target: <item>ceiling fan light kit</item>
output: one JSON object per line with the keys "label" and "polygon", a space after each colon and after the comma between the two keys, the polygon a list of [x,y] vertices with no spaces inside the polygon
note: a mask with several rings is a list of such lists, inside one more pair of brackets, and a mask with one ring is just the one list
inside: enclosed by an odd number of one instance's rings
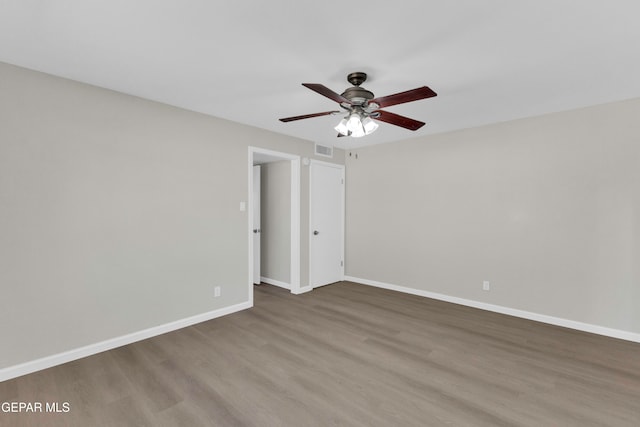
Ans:
{"label": "ceiling fan light kit", "polygon": [[335,129],[341,136],[350,136],[356,138],[371,134],[380,126],[367,116],[363,117],[358,113],[354,112],[342,119]]}
{"label": "ceiling fan light kit", "polygon": [[[373,93],[360,86],[366,80],[367,76],[365,72],[355,72],[348,75],[347,80],[354,86],[347,89],[340,95],[328,88],[320,84],[304,83],[302,85],[338,103],[347,113],[346,115],[335,128],[339,136],[349,136],[357,138],[373,133],[379,126],[374,120],[385,122],[414,131],[422,127],[426,123],[381,110],[381,108],[414,101],[431,97],[438,96],[435,92],[426,86],[384,97],[376,98]],[[285,122],[340,113],[340,111],[329,111],[325,112],[283,118],[279,120]]]}

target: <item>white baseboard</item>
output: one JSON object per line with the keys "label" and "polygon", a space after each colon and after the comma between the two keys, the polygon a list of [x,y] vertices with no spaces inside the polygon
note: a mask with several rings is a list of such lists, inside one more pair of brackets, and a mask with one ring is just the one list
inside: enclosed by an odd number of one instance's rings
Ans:
{"label": "white baseboard", "polygon": [[65,363],[119,347],[149,338],[179,329],[226,315],[250,308],[254,305],[248,300],[247,302],[237,304],[161,325],[93,344],[27,362],[21,364],[0,369],[0,382]]}
{"label": "white baseboard", "polygon": [[291,285],[288,283],[272,279],[265,277],[260,277],[261,282],[272,285],[276,286],[289,290],[291,290]]}
{"label": "white baseboard", "polygon": [[535,321],[582,331],[629,341],[640,343],[640,334],[571,320],[535,313],[517,309],[475,301],[417,289],[366,279],[349,276],[344,276],[344,280],[366,285],[405,293],[434,299],[513,316]]}
{"label": "white baseboard", "polygon": [[309,292],[313,290],[313,287],[309,286],[304,286],[306,287],[302,287],[297,291],[293,291],[291,292],[297,295],[302,294]]}

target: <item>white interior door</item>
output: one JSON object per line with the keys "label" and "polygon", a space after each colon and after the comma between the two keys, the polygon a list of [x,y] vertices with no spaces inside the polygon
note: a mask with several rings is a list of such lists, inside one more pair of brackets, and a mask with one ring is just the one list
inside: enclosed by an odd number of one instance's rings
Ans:
{"label": "white interior door", "polygon": [[260,283],[261,271],[260,267],[261,265],[261,198],[261,167],[257,165],[253,167],[253,217],[253,281],[256,285]]}
{"label": "white interior door", "polygon": [[344,251],[344,166],[315,161],[311,162],[310,171],[310,286],[315,287],[337,282],[343,279],[344,269],[343,255]]}

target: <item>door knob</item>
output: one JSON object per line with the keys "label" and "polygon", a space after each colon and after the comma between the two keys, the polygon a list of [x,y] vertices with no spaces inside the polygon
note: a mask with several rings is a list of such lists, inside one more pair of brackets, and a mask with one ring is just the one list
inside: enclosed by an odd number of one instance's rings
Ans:
{"label": "door knob", "polygon": [[314,235],[318,235],[319,233],[319,231],[315,230],[313,232]]}

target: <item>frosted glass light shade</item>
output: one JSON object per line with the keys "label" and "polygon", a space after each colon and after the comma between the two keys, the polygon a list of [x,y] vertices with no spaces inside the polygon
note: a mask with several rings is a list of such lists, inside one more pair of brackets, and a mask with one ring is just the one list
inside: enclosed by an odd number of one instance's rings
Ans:
{"label": "frosted glass light shade", "polygon": [[355,138],[359,138],[360,137],[365,136],[365,132],[362,126],[361,126],[354,131],[352,131],[350,136]]}
{"label": "frosted glass light shade", "polygon": [[375,121],[368,117],[366,117],[362,122],[362,124],[364,128],[365,134],[368,135],[374,132],[379,126]]}
{"label": "frosted glass light shade", "polygon": [[339,133],[342,135],[346,136],[349,134],[349,130],[347,126],[347,120],[343,118],[340,122],[334,129]]}
{"label": "frosted glass light shade", "polygon": [[360,128],[362,127],[359,115],[355,113],[354,113],[349,116],[349,118],[347,122],[347,126],[348,130],[352,132],[352,133],[356,131]]}
{"label": "frosted glass light shade", "polygon": [[361,120],[360,115],[354,112],[349,118],[347,125],[350,132],[350,136],[357,138],[364,136],[365,132]]}

